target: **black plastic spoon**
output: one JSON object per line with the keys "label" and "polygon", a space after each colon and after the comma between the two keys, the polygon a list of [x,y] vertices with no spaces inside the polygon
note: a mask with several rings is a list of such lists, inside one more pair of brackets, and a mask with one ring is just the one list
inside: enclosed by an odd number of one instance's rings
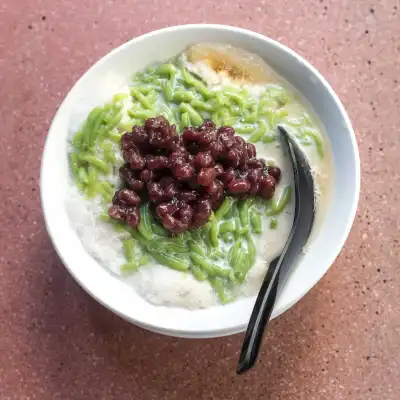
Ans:
{"label": "black plastic spoon", "polygon": [[278,126],[284,151],[288,152],[292,160],[295,191],[295,209],[293,226],[281,255],[271,262],[256,300],[247,328],[236,372],[241,375],[253,366],[257,358],[264,331],[273,310],[277,295],[289,274],[296,259],[309,237],[314,222],[315,206],[315,199],[314,182],[310,166],[303,152],[283,127]]}

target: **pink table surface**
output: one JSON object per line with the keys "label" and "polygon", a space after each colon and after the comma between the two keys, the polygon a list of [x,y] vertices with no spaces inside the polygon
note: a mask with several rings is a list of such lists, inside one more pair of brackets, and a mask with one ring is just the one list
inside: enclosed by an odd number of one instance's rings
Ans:
{"label": "pink table surface", "polygon": [[[395,400],[400,398],[400,270],[399,243],[400,213],[399,134],[400,118],[400,6],[397,0],[367,1],[211,1],[207,0],[99,1],[6,0],[0,6],[0,194],[0,399],[144,399],[330,399]],[[71,278],[56,255],[44,227],[39,198],[39,165],[45,137],[55,111],[72,85],[90,65],[114,47],[137,35],[165,26],[194,22],[225,23],[259,31],[289,46],[312,62],[328,79],[343,101],[354,124],[361,153],[362,191],[356,221],[345,247],[329,272],[307,296],[281,317],[271,323],[257,367],[244,377],[234,376],[242,335],[212,340],[183,340],[150,333],[129,324],[97,304]]]}

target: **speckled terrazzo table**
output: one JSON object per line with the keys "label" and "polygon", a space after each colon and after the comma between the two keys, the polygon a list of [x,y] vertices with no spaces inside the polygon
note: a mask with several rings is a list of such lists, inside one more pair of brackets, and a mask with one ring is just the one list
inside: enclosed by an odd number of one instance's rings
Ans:
{"label": "speckled terrazzo table", "polygon": [[[400,184],[399,164],[400,88],[400,5],[398,0],[366,1],[210,1],[206,0],[96,1],[7,0],[0,5],[0,194],[0,399],[119,399],[331,399],[394,400],[400,398],[400,280],[399,276]],[[161,27],[191,22],[208,22],[232,24],[261,32],[286,44],[311,61],[329,80],[343,101],[354,124],[360,149],[363,174],[359,211],[352,231],[343,251],[327,275],[302,301],[270,325],[261,356],[254,371],[242,377],[235,377],[235,368],[242,335],[213,340],[190,341],[160,336],[134,327],[103,308],[82,291],[60,263],[46,233],[40,209],[38,182],[41,152],[48,127],[59,104],[78,77],[95,61],[114,47],[135,36]]]}

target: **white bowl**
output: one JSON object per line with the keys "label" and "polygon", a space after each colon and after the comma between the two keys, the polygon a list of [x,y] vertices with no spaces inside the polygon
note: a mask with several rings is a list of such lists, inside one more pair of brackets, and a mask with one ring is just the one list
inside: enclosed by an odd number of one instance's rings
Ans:
{"label": "white bowl", "polygon": [[349,118],[335,92],[317,70],[293,51],[273,40],[247,30],[227,26],[198,24],[173,27],[155,31],[134,39],[112,51],[93,66],[83,75],[67,95],[54,118],[46,140],[41,167],[41,195],[43,211],[48,232],[61,259],[71,274],[84,289],[99,302],[128,321],[153,331],[170,335],[195,338],[216,337],[243,331],[246,327],[255,299],[249,298],[239,300],[231,304],[194,311],[183,309],[154,306],[144,300],[130,287],[97,263],[84,249],[76,233],[71,227],[64,203],[69,171],[67,155],[67,137],[69,128],[75,124],[77,104],[101,104],[120,84],[129,80],[133,73],[156,61],[165,60],[181,52],[191,44],[207,41],[223,42],[246,49],[261,56],[297,89],[311,104],[326,128],[333,153],[334,179],[332,199],[324,222],[316,238],[285,284],[274,309],[272,317],[278,316],[302,298],[324,275],[339,253],[349,233],[355,214],[358,201],[360,176],[359,157],[355,136]]}

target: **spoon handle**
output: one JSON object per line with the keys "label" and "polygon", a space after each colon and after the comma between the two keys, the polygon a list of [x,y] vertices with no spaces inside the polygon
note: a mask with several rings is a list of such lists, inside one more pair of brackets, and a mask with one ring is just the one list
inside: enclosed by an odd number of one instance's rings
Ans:
{"label": "spoon handle", "polygon": [[290,155],[292,161],[295,191],[295,208],[293,225],[281,255],[271,262],[266,274],[255,303],[245,335],[243,344],[237,368],[237,373],[242,374],[253,366],[257,358],[264,331],[273,310],[278,291],[284,283],[297,257],[307,241],[313,225],[315,210],[315,194],[313,177],[307,160],[304,154],[297,144],[289,135],[283,127],[278,126],[284,147]]}
{"label": "spoon handle", "polygon": [[245,372],[253,366],[257,358],[265,328],[268,322],[275,304],[279,279],[279,265],[281,261],[281,257],[277,257],[271,262],[256,300],[245,335],[237,368],[237,373],[241,374]]}

